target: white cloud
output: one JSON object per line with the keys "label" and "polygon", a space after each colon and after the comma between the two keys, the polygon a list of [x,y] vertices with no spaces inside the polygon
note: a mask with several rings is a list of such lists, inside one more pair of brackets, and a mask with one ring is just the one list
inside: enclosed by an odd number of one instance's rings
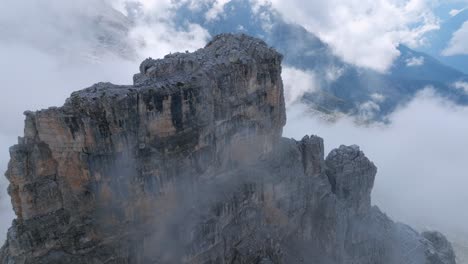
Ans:
{"label": "white cloud", "polygon": [[424,57],[420,56],[422,57],[416,57],[408,58],[406,61],[406,66],[409,67],[413,67],[420,66],[424,65],[425,59],[424,61]]}
{"label": "white cloud", "polygon": [[[207,42],[209,35],[207,31],[198,25],[189,24],[184,28],[177,28],[172,21],[176,4],[170,0],[155,1],[145,0],[132,1],[120,0],[79,0],[70,2],[57,0],[48,0],[31,3],[27,3],[23,1],[5,0],[0,3],[0,41],[7,43],[20,43],[31,46],[44,52],[57,55],[65,62],[80,60],[98,62],[106,57],[121,57],[139,63],[143,58],[148,57],[158,58],[170,52],[190,50],[191,51],[202,46]],[[127,3],[134,3],[131,9]],[[131,12],[138,14],[133,17]]]}
{"label": "white cloud", "polygon": [[450,41],[448,45],[444,51],[441,53],[445,56],[462,55],[467,55],[468,53],[468,21],[467,21],[461,26],[462,27],[455,32],[454,32]]}
{"label": "white cloud", "polygon": [[288,20],[302,25],[310,31],[315,33],[326,42],[330,44],[336,53],[348,62],[380,71],[385,71],[391,66],[394,59],[400,55],[396,47],[400,43],[404,43],[413,47],[424,43],[424,36],[427,32],[438,28],[438,21],[431,11],[431,1],[421,0],[339,0],[321,1],[317,0],[309,1],[294,0],[288,1],[272,0],[273,6]]}
{"label": "white cloud", "polygon": [[192,24],[188,25],[187,30],[181,31],[176,29],[170,25],[163,23],[139,23],[133,28],[132,28],[129,35],[138,51],[141,56],[138,60],[142,59],[149,56],[155,58],[160,58],[169,53],[178,51],[180,52],[189,51],[193,51],[205,45],[209,37],[208,31],[196,24]]}
{"label": "white cloud", "polygon": [[210,10],[205,14],[205,18],[209,21],[211,21],[217,19],[220,14],[222,14],[225,5],[231,1],[232,0],[215,0]]}
{"label": "white cloud", "polygon": [[111,4],[114,8],[123,13],[128,15],[127,10],[128,4],[138,4],[141,8],[147,12],[159,13],[159,16],[169,15],[167,11],[171,8],[173,4],[173,0],[116,0],[104,0],[108,3]]}
{"label": "white cloud", "polygon": [[316,92],[319,88],[319,84],[316,77],[315,73],[311,71],[304,71],[291,67],[284,67],[282,71],[282,76],[284,83],[284,90],[286,105],[289,106],[299,101],[303,96],[305,94],[309,92]]}
{"label": "white cloud", "polygon": [[359,122],[367,122],[371,120],[374,120],[380,111],[380,106],[376,103],[372,101],[368,101],[366,102],[361,104],[358,108],[358,115],[357,117]]}
{"label": "white cloud", "polygon": [[449,13],[452,17],[456,16],[460,13],[466,10],[466,8],[462,8],[464,9],[452,9]]}
{"label": "white cloud", "polygon": [[337,80],[342,76],[345,71],[343,68],[335,66],[331,66],[326,69],[326,74],[325,76],[327,81],[329,82],[333,82]]}
{"label": "white cloud", "polygon": [[217,19],[223,13],[225,5],[232,1],[230,0],[104,0],[111,4],[115,8],[123,13],[127,13],[128,9],[129,3],[140,7],[141,11],[147,14],[153,14],[157,13],[159,17],[162,17],[166,19],[171,19],[175,14],[173,11],[178,7],[183,6],[187,7],[193,11],[198,11],[202,8],[209,7],[205,14],[206,21],[212,21]]}
{"label": "white cloud", "polygon": [[458,81],[459,82],[455,82],[453,85],[454,88],[459,89],[463,91],[468,94],[468,82]]}
{"label": "white cloud", "polygon": [[468,108],[455,106],[448,102],[436,97],[429,89],[418,95],[413,101],[390,116],[391,125],[375,124],[364,126],[357,126],[353,119],[342,118],[336,123],[324,122],[319,118],[304,115],[307,112],[303,105],[296,105],[288,110],[288,120],[284,134],[299,139],[305,134],[316,134],[324,137],[327,152],[341,144],[358,144],[379,169],[373,192],[373,202],[396,220],[410,224],[419,229],[429,228],[464,237],[468,237],[468,211],[463,210],[463,205],[468,203],[468,193],[466,189],[468,178],[466,174],[468,167],[466,160],[468,156]]}
{"label": "white cloud", "polygon": [[105,2],[98,0],[61,1],[57,0],[33,1],[23,1],[5,0],[0,3],[0,40],[4,43],[17,43],[26,44],[51,54],[59,54],[64,62],[71,60],[101,58],[105,56],[113,56],[113,52],[119,50],[122,56],[127,55],[131,56],[132,51],[126,38],[126,28],[131,25],[123,15],[109,7]]}
{"label": "white cloud", "polygon": [[383,94],[377,93],[373,93],[371,96],[371,97],[373,100],[374,101],[378,103],[380,103],[384,102],[386,98]]}

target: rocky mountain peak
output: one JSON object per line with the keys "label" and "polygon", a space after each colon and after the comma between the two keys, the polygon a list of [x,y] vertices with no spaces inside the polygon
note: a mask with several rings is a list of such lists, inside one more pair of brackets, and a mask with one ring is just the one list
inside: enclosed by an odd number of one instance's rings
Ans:
{"label": "rocky mountain peak", "polygon": [[377,169],[356,146],[342,147],[331,152],[325,160],[323,139],[309,135],[298,141],[281,137],[286,118],[281,75],[281,55],[261,41],[245,35],[224,34],[216,37],[204,48],[192,53],[176,53],[159,60],[147,59],[142,63],[133,85],[122,86],[100,83],[72,94],[62,107],[26,113],[25,134],[10,150],[11,158],[6,176],[10,182],[9,191],[16,216],[0,254],[0,262],[9,264],[50,263],[104,263],[108,264],[205,263],[409,263],[452,264],[450,244],[443,241],[443,237],[423,236],[405,225],[395,223],[371,204],[370,194]]}
{"label": "rocky mountain peak", "polygon": [[377,168],[364,154],[357,145],[347,146],[341,145],[338,149],[332,150],[326,159],[326,163],[329,177],[333,193],[348,206],[353,208],[358,212],[364,212],[371,206],[371,193],[374,183],[375,176],[377,172]]}

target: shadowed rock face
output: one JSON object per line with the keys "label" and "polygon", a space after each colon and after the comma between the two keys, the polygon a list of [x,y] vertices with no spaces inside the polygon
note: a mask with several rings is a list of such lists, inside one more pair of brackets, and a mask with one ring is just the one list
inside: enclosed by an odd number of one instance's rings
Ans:
{"label": "shadowed rock face", "polygon": [[9,191],[17,218],[8,232],[8,238],[0,254],[1,263],[114,263],[118,264],[137,263],[246,263],[395,263],[454,264],[452,247],[440,233],[422,236],[405,225],[394,223],[376,208],[371,206],[370,195],[377,169],[356,146],[338,148],[325,159],[322,138],[305,136],[300,142],[280,137],[286,120],[281,75],[281,55],[259,40],[243,35],[219,35],[204,48],[193,53],[167,55],[163,60],[146,59],[141,65],[140,72],[134,76],[134,85],[123,86],[101,83],[72,94],[63,107],[26,113],[25,134],[11,150],[11,160],[6,175],[10,182]]}

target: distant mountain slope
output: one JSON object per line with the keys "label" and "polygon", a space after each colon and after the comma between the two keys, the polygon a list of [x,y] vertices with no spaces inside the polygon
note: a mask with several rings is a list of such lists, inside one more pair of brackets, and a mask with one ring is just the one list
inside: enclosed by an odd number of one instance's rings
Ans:
{"label": "distant mountain slope", "polygon": [[395,62],[391,70],[392,76],[408,79],[414,79],[447,83],[450,83],[462,79],[467,76],[465,74],[442,63],[438,60],[424,53],[415,51],[404,45],[400,45],[398,48],[401,54]]}

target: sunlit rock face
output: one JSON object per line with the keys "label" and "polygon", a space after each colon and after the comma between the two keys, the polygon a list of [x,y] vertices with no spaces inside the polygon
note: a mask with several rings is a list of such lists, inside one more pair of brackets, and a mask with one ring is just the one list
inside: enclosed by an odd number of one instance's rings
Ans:
{"label": "sunlit rock face", "polygon": [[331,152],[325,160],[322,138],[305,136],[301,141],[281,138],[282,129],[286,121],[281,72],[282,56],[261,41],[244,35],[219,35],[204,48],[192,53],[171,54],[160,60],[147,59],[141,64],[140,72],[134,76],[134,85],[123,86],[101,83],[72,94],[63,107],[34,112],[26,112],[25,134],[11,150],[11,160],[6,175],[10,182],[9,191],[16,216],[0,255],[1,263],[70,263],[146,264],[153,263],[331,263],[394,263],[455,264],[451,245],[439,234],[422,236],[405,225],[395,223],[371,204],[370,195],[377,169],[356,146],[342,147]]}

